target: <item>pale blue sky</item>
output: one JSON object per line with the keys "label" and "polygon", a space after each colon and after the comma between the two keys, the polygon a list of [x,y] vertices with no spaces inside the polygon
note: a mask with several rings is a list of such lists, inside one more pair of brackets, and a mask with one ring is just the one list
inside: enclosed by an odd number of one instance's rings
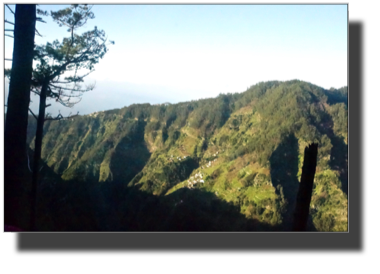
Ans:
{"label": "pale blue sky", "polygon": [[[83,31],[90,30],[95,25],[106,32],[110,40],[115,40],[115,45],[109,47],[109,51],[95,68],[95,72],[88,77],[88,82],[96,81],[96,89],[83,96],[83,100],[70,111],[79,111],[84,114],[99,110],[118,108],[135,103],[150,103],[177,102],[217,96],[219,93],[242,92],[259,81],[300,79],[327,88],[333,87],[338,88],[347,85],[347,5],[95,5],[93,9],[95,17]],[[48,20],[48,24],[37,23],[37,28],[44,38],[36,36],[36,43],[40,44],[67,36],[66,30]],[[5,57],[12,57],[13,39],[5,38]],[[65,7],[56,5],[41,5],[41,9],[56,10]],[[5,18],[13,22],[13,17],[5,7]],[[10,62],[6,62],[6,67],[11,66]],[[58,107],[64,113],[65,108]],[[33,109],[38,106],[34,102]]]}

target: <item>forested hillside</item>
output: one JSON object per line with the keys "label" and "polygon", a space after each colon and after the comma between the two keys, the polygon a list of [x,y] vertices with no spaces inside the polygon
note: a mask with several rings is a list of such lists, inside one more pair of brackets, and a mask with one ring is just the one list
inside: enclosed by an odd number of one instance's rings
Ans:
{"label": "forested hillside", "polygon": [[325,90],[309,83],[295,80],[284,82],[274,81],[256,84],[242,93],[222,94],[215,98],[172,104],[151,105],[141,104],[58,121],[45,122],[42,155],[44,161],[58,176],[49,175],[52,182],[50,187],[47,179],[40,189],[39,227],[43,230],[189,230],[232,231],[248,230],[290,230],[303,160],[303,152],[306,145],[312,142],[319,142],[318,160],[310,211],[309,230],[326,231],[347,231],[348,223],[348,179],[347,88]]}

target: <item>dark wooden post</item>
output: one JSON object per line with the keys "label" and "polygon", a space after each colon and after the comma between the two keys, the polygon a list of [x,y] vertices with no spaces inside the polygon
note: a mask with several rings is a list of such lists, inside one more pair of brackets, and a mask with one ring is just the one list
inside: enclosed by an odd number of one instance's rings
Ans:
{"label": "dark wooden post", "polygon": [[302,169],[301,181],[299,185],[299,188],[297,196],[295,212],[294,217],[294,222],[293,231],[305,231],[309,214],[309,210],[312,193],[314,179],[316,168],[317,162],[318,144],[313,143],[305,148],[304,157],[304,161]]}

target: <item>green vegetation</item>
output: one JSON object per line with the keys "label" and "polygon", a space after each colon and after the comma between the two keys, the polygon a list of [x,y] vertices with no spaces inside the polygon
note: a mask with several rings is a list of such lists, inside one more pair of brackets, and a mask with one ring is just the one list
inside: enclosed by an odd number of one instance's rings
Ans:
{"label": "green vegetation", "polygon": [[[285,82],[274,81],[256,84],[243,93],[220,95],[216,98],[173,104],[152,105],[148,104],[132,105],[121,109],[95,113],[66,120],[46,122],[41,158],[58,174],[75,188],[85,184],[87,193],[93,193],[92,201],[99,204],[93,214],[95,220],[97,212],[108,212],[111,225],[123,230],[290,230],[303,160],[303,152],[306,145],[312,142],[319,142],[317,170],[310,211],[313,223],[307,229],[321,231],[347,231],[347,99],[347,89],[325,90],[309,83],[296,80]],[[116,226],[115,220],[122,220]]]}

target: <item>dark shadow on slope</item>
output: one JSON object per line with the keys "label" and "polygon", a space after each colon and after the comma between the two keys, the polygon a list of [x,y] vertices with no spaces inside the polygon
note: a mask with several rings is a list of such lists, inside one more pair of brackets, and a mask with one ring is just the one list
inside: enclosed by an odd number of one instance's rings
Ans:
{"label": "dark shadow on slope", "polygon": [[[36,225],[37,231],[86,231],[92,228],[99,227],[98,221],[101,217],[106,215],[100,204],[97,200],[94,194],[95,189],[94,184],[86,182],[65,181],[48,166],[44,163],[42,163],[37,186],[37,195]],[[30,211],[29,212],[30,201],[23,212],[24,218],[26,218],[25,223],[28,224]],[[29,171],[28,176],[25,181],[30,194],[30,185],[32,173]],[[33,151],[28,148],[28,153],[31,167],[33,164]],[[28,225],[20,228],[24,231],[28,231]]]}
{"label": "dark shadow on slope", "polygon": [[[168,191],[172,187],[185,180],[189,178],[190,174],[200,166],[198,160],[191,157],[187,157],[186,159],[179,161],[172,161],[161,167],[161,161],[157,161],[156,162],[157,158],[151,160],[148,170],[144,170],[134,177],[133,180],[128,183],[129,186],[138,186],[138,189],[145,191],[151,194],[158,195],[162,195]],[[140,181],[143,176],[145,176],[144,180],[140,182]]]}
{"label": "dark shadow on slope", "polygon": [[199,167],[199,162],[195,159],[191,157],[187,157],[186,159],[176,163],[168,165],[163,168],[163,171],[160,176],[162,181],[164,181],[168,182],[167,186],[166,187],[163,191],[167,192],[170,188],[184,180],[188,179],[192,172]]}
{"label": "dark shadow on slope", "polygon": [[348,103],[348,98],[347,93],[343,92],[341,88],[340,90],[323,90],[324,93],[327,97],[328,98],[327,103],[331,105],[333,104],[340,103],[344,103],[346,106]]}
{"label": "dark shadow on slope", "polygon": [[272,154],[269,160],[270,162],[270,171],[272,183],[276,189],[276,193],[281,200],[281,187],[282,189],[283,196],[286,202],[282,209],[283,229],[288,231],[292,229],[293,216],[298,188],[299,183],[297,178],[298,168],[298,154],[299,156],[298,141],[293,133],[286,137]]}
{"label": "dark shadow on slope", "polygon": [[[91,181],[65,181],[44,163],[43,165],[38,186],[37,207],[37,231],[125,231],[255,231],[278,231],[279,228],[250,219],[246,219],[240,212],[240,207],[221,200],[214,194],[196,189],[180,189],[167,196],[156,196],[140,190],[138,186],[128,187],[120,183],[106,182],[102,184],[97,184]],[[23,226],[22,231],[28,231]]]}
{"label": "dark shadow on slope", "polygon": [[264,224],[256,220],[247,219],[240,212],[239,207],[221,200],[215,194],[195,189],[190,190],[186,188],[180,189],[166,196],[155,196],[139,190],[135,187],[126,190],[126,196],[125,203],[123,207],[123,215],[119,218],[124,221],[121,230],[124,231],[275,231],[277,228],[270,225]]}
{"label": "dark shadow on slope", "polygon": [[344,193],[348,196],[348,147],[345,143],[343,139],[343,137],[336,136],[332,136],[330,138],[333,146],[331,150],[330,167],[334,170],[338,170],[340,175],[339,178],[342,184],[341,188]]}
{"label": "dark shadow on slope", "polygon": [[147,123],[143,121],[139,121],[136,125],[136,128],[126,136],[122,138],[115,148],[114,152],[111,156],[110,167],[112,173],[113,181],[118,182],[128,182],[133,179],[134,176],[141,171],[146,164],[149,159],[151,155],[144,140],[144,129]]}
{"label": "dark shadow on slope", "polygon": [[348,196],[348,147],[345,143],[343,137],[339,136],[336,136],[333,130],[333,124],[334,126],[333,120],[330,114],[326,113],[324,117],[324,120],[323,124],[314,122],[313,123],[319,132],[326,135],[330,140],[332,145],[330,159],[329,164],[331,169],[339,172],[339,179],[341,183],[341,188],[344,193]]}
{"label": "dark shadow on slope", "polygon": [[[245,231],[278,231],[279,228],[254,220],[245,218],[240,212],[239,207],[221,200],[214,194],[195,189],[180,189],[167,196],[157,196],[138,190],[139,186],[127,187],[117,184],[110,189],[111,181],[102,185],[86,182],[64,181],[48,167],[44,166],[45,171],[42,175],[38,190],[37,231],[122,231]],[[115,203],[110,203],[113,198]]]}
{"label": "dark shadow on slope", "polygon": [[55,188],[49,191],[48,189],[43,189],[39,197],[40,206],[38,228],[39,231],[90,231],[94,229],[100,230],[104,229],[106,223],[102,221],[108,216],[104,203],[101,199],[97,185],[87,182],[63,181],[56,183]]}
{"label": "dark shadow on slope", "polygon": [[145,128],[147,124],[144,120],[140,119],[133,126],[126,136],[122,138],[115,148],[114,152],[112,153],[109,167],[110,169],[110,176],[106,182],[101,183],[99,191],[100,198],[104,203],[108,213],[104,223],[107,223],[105,230],[112,230],[120,226],[118,218],[116,217],[120,209],[121,203],[124,199],[124,193],[121,191],[123,183],[131,181],[144,167],[150,158],[151,155],[144,140],[144,136]]}

